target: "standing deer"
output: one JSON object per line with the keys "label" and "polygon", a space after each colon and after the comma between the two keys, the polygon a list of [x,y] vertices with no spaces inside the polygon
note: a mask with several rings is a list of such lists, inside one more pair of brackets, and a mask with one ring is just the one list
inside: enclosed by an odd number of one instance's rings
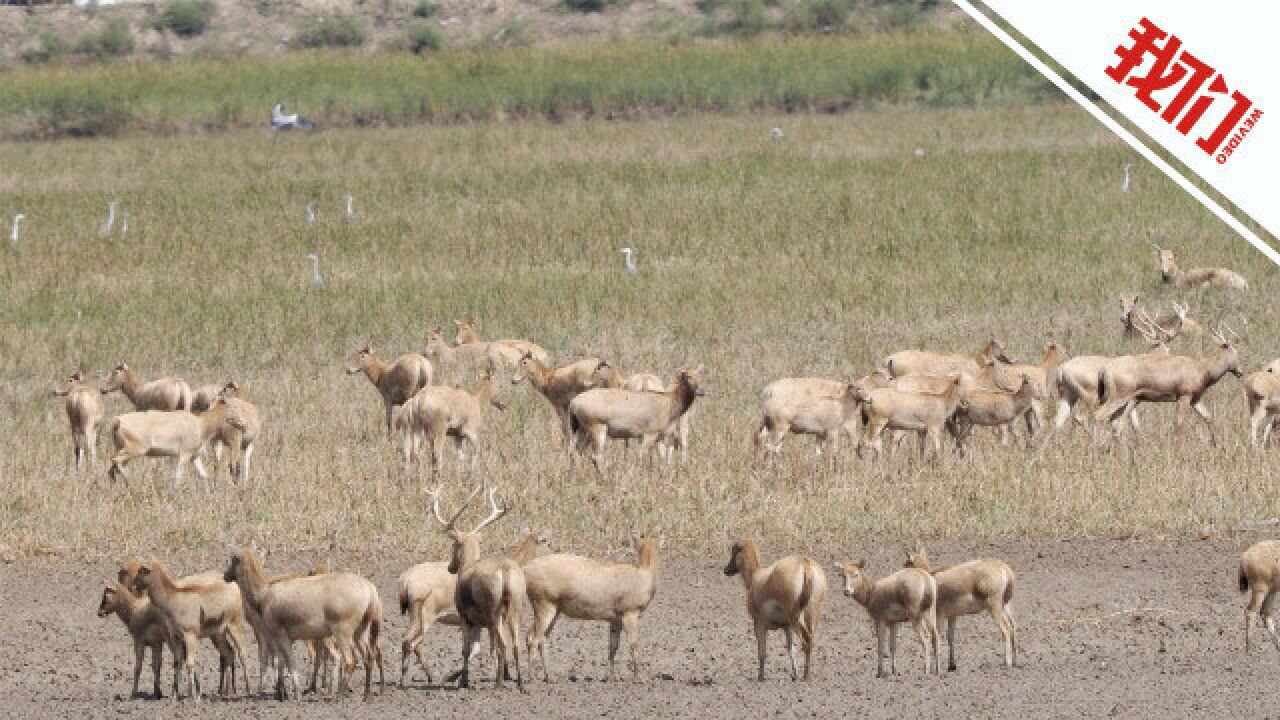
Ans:
{"label": "standing deer", "polygon": [[481,558],[479,546],[480,532],[506,515],[508,508],[499,508],[494,497],[494,489],[487,494],[492,513],[469,533],[455,529],[458,519],[477,495],[483,493],[484,484],[476,488],[451,519],[446,520],[440,510],[438,486],[432,494],[432,510],[443,531],[454,541],[448,572],[457,575],[455,607],[463,622],[463,667],[458,677],[458,687],[468,687],[470,683],[470,661],[478,649],[481,630],[488,630],[492,650],[498,660],[494,686],[501,688],[508,669],[508,649],[512,654],[518,688],[524,689],[520,663],[519,637],[526,594],[525,576],[519,562],[508,557]]}
{"label": "standing deer", "polygon": [[402,355],[392,364],[381,363],[374,354],[370,346],[366,346],[354,354],[346,370],[348,376],[363,372],[382,397],[385,413],[385,424],[389,436],[392,431],[392,423],[394,410],[416,394],[419,390],[431,384],[433,375],[431,364],[424,356],[414,353]]}
{"label": "standing deer", "polygon": [[1120,422],[1141,402],[1177,402],[1179,425],[1190,408],[1205,422],[1211,445],[1216,445],[1216,438],[1208,412],[1201,402],[1205,393],[1227,373],[1240,377],[1239,357],[1235,344],[1217,329],[1212,332],[1219,345],[1211,354],[1200,356],[1159,356],[1144,355],[1119,358],[1104,367],[1099,383],[1100,395],[1105,404],[1094,414],[1097,421],[1110,420],[1114,434],[1118,433]]}

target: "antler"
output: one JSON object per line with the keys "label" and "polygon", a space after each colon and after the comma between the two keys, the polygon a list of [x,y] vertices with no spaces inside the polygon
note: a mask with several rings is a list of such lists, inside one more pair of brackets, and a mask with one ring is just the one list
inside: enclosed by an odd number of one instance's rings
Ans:
{"label": "antler", "polygon": [[473,530],[473,534],[481,532],[483,529],[500,519],[507,513],[508,508],[499,508],[495,499],[496,488],[490,488],[488,495],[489,502],[491,509],[491,514]]}
{"label": "antler", "polygon": [[446,532],[452,531],[456,522],[483,487],[479,486],[470,494],[466,500],[450,520],[445,520],[440,508],[440,501],[439,499],[440,489],[438,484],[435,489],[427,492],[432,496],[432,506],[433,512],[436,518],[441,524]]}
{"label": "antler", "polygon": [[1140,321],[1145,328],[1139,327],[1137,322],[1134,323],[1135,328],[1139,330],[1150,343],[1157,344],[1164,344],[1169,342],[1176,336],[1171,334],[1158,324],[1147,314],[1145,310],[1137,309],[1137,315],[1136,319]]}

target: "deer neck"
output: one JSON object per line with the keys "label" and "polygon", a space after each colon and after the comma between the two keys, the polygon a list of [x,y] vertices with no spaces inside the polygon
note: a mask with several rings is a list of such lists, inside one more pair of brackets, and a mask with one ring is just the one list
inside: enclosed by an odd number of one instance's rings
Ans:
{"label": "deer neck", "polygon": [[527,374],[530,383],[538,390],[545,393],[553,378],[554,374],[554,370],[544,365],[535,358],[530,357],[532,372]]}
{"label": "deer neck", "polygon": [[492,379],[488,378],[484,378],[480,380],[472,394],[482,407],[490,403],[493,398],[493,386]]}
{"label": "deer neck", "polygon": [[678,380],[674,388],[671,389],[670,393],[672,401],[671,406],[670,421],[674,421],[683,415],[691,406],[696,398],[696,394],[694,390],[690,385],[688,379],[682,374]]}
{"label": "deer neck", "polygon": [[456,549],[458,560],[458,574],[460,575],[465,571],[473,567],[480,559],[480,554],[478,538],[475,533],[468,533],[460,536],[455,542],[459,545]]}
{"label": "deer neck", "polygon": [[131,368],[123,372],[120,388],[122,392],[131,402],[136,400],[136,395],[142,381],[136,372]]}
{"label": "deer neck", "polygon": [[659,564],[659,554],[657,544],[655,541],[650,540],[642,544],[638,554],[637,567],[651,572],[656,574]]}
{"label": "deer neck", "polygon": [[509,558],[522,566],[535,558],[538,535],[534,532],[530,532],[524,537],[516,548],[511,554]]}
{"label": "deer neck", "polygon": [[1228,358],[1231,350],[1227,348],[1220,348],[1212,355],[1207,357],[1204,363],[1206,370],[1206,380],[1209,385],[1216,383],[1222,376],[1226,374],[1229,368]]}
{"label": "deer neck", "polygon": [[141,620],[148,602],[145,598],[136,595],[118,581],[113,585],[118,599],[113,611],[119,616],[126,626],[132,628],[137,621]]}
{"label": "deer neck", "polygon": [[751,539],[747,539],[742,545],[738,560],[739,573],[742,579],[744,586],[749,590],[751,587],[754,576],[758,571],[760,567],[760,563],[758,551],[754,543]]}
{"label": "deer neck", "polygon": [[858,603],[864,607],[868,607],[872,597],[875,583],[865,572],[861,574],[858,585],[854,588],[853,597]]}
{"label": "deer neck", "polygon": [[147,591],[147,596],[152,604],[158,606],[164,606],[173,596],[177,589],[167,571],[162,565],[152,563],[150,567],[150,576]]}
{"label": "deer neck", "polygon": [[376,386],[380,387],[382,379],[386,373],[388,366],[377,359],[376,357],[370,356],[367,363],[365,363],[362,369],[367,378]]}
{"label": "deer neck", "polygon": [[226,420],[227,416],[227,405],[223,402],[218,402],[204,412],[196,416],[201,422],[202,436],[203,440],[207,440],[217,433],[219,429]]}
{"label": "deer neck", "polygon": [[246,601],[254,611],[260,614],[262,597],[265,592],[267,585],[262,569],[256,558],[245,554],[242,558],[236,578],[237,582],[241,587]]}

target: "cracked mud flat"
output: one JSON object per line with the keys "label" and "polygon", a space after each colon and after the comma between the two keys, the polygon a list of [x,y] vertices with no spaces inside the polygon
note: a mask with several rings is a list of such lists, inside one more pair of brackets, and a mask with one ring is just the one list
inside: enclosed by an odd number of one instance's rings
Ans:
{"label": "cracked mud flat", "polygon": [[[898,676],[874,680],[873,636],[865,614],[832,580],[819,631],[815,681],[791,683],[780,633],[771,635],[767,682],[754,681],[754,645],[738,579],[721,575],[724,558],[672,559],[663,567],[663,586],[641,625],[643,667],[640,681],[607,682],[604,625],[558,620],[550,651],[557,682],[530,681],[527,693],[492,689],[490,663],[482,662],[474,689],[464,691],[428,685],[415,667],[408,689],[399,689],[399,642],[408,624],[395,605],[395,576],[417,559],[409,556],[378,558],[382,570],[372,573],[388,613],[383,645],[390,683],[384,695],[372,699],[311,697],[287,705],[263,698],[225,700],[207,695],[203,703],[127,699],[132,669],[131,645],[119,620],[94,615],[102,585],[115,571],[110,565],[33,560],[0,567],[6,597],[0,607],[0,716],[55,718],[111,717],[136,714],[195,717],[394,717],[426,714],[445,716],[669,717],[674,716],[963,716],[1260,717],[1278,713],[1272,697],[1280,655],[1268,642],[1243,654],[1242,597],[1235,590],[1238,553],[1257,537],[1203,542],[1053,541],[981,545],[935,544],[928,549],[938,564],[986,554],[1003,556],[1018,573],[1014,607],[1020,634],[1020,668],[1002,667],[997,630],[986,616],[963,619],[957,633],[959,671],[924,677],[919,646],[908,627],[900,634]],[[454,629],[436,626],[426,642],[437,678],[457,666],[458,640]],[[197,660],[204,688],[216,686],[216,653],[205,643]],[[865,552],[877,574],[899,564],[896,551]],[[184,572],[217,567],[219,559],[171,563]],[[256,653],[250,653],[251,675],[256,676]],[[767,562],[779,549],[763,547]],[[162,684],[169,689],[168,657]],[[825,563],[852,558],[819,557]]]}

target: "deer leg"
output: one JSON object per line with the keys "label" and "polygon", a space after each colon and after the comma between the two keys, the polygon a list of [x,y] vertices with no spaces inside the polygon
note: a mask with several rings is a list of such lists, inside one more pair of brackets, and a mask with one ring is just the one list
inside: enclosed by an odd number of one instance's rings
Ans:
{"label": "deer leg", "polygon": [[888,627],[889,659],[890,674],[896,675],[896,650],[898,623],[890,623]]}
{"label": "deer leg", "polygon": [[757,680],[763,682],[765,678],[765,666],[767,646],[767,628],[762,622],[758,621],[754,625],[754,630],[757,642],[758,668]]}
{"label": "deer leg", "polygon": [[633,678],[639,676],[640,668],[638,657],[638,647],[639,643],[638,632],[638,614],[631,612],[623,615],[622,621],[622,625],[627,641]]}
{"label": "deer leg", "polygon": [[609,677],[611,682],[616,680],[616,667],[615,660],[618,649],[619,649],[622,626],[621,621],[612,621],[609,626],[608,643]]}
{"label": "deer leg", "polygon": [[1203,421],[1208,432],[1211,446],[1216,446],[1216,437],[1211,418],[1207,410],[1203,405],[1202,400],[1196,400],[1191,406],[1193,410],[1198,414]]}
{"label": "deer leg", "polygon": [[[137,697],[139,693],[139,684],[146,646],[136,641],[134,645],[135,661],[133,675],[133,683],[131,697]],[[156,655],[153,650],[153,661]]]}
{"label": "deer leg", "polygon": [[797,660],[795,652],[795,634],[791,626],[783,627],[786,643],[786,647],[791,669],[791,678],[793,682],[798,680],[799,675],[798,670]]}
{"label": "deer leg", "polygon": [[881,678],[885,676],[884,667],[886,636],[884,624],[878,620],[873,621],[876,638],[876,648],[877,662],[876,677]]}

